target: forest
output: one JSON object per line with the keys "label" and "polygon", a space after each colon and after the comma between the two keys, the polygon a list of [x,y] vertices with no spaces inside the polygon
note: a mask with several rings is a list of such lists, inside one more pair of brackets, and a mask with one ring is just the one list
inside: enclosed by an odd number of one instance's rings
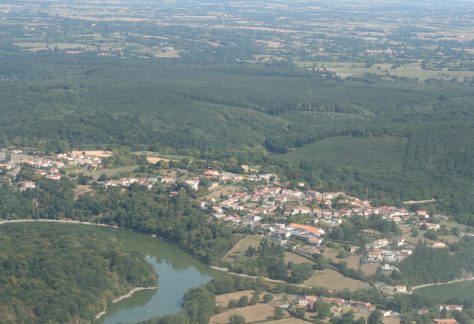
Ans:
{"label": "forest", "polygon": [[58,152],[76,148],[109,148],[128,147],[132,150],[150,150],[225,162],[232,157],[239,163],[263,165],[267,171],[275,172],[289,180],[304,180],[317,189],[343,190],[351,194],[381,202],[400,204],[403,200],[437,198],[434,208],[450,214],[462,223],[473,224],[471,195],[474,191],[473,172],[474,155],[472,102],[474,87],[469,84],[433,80],[422,84],[412,80],[385,80],[376,76],[343,79],[310,73],[288,65],[231,63],[212,64],[106,57],[84,54],[72,56],[59,51],[30,53],[7,47],[0,52],[0,146],[33,147],[46,152]]}
{"label": "forest", "polygon": [[80,321],[84,322],[94,319],[113,299],[125,294],[135,287],[150,287],[156,285],[156,275],[152,268],[141,255],[127,252],[116,243],[106,239],[90,228],[75,226],[56,227],[49,224],[5,224],[0,226],[0,312],[2,322],[17,323],[35,322],[40,323],[62,323]]}

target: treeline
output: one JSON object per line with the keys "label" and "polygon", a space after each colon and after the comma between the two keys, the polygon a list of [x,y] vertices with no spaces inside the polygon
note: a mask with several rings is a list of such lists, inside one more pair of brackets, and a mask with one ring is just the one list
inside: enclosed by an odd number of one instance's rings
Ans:
{"label": "treeline", "polygon": [[0,215],[2,219],[40,218],[51,219],[71,218],[83,221],[90,221],[130,228],[145,233],[156,234],[174,242],[180,247],[206,263],[211,263],[217,260],[232,247],[235,239],[231,230],[225,226],[214,221],[209,220],[206,214],[192,207],[191,199],[183,188],[176,195],[170,198],[169,193],[165,188],[159,188],[155,190],[147,190],[137,186],[133,186],[124,191],[119,188],[97,189],[94,194],[86,193],[77,198],[74,191],[75,185],[69,178],[64,178],[59,181],[39,180],[37,188],[22,192],[13,190],[5,180],[0,181]]}
{"label": "treeline", "polygon": [[474,258],[472,254],[474,247],[474,238],[470,237],[465,237],[460,242],[450,246],[450,250],[446,249],[436,249],[423,245],[418,245],[412,254],[399,264],[399,268],[405,280],[412,285],[430,283],[446,282],[460,278],[463,272],[471,273],[474,272]]}
{"label": "treeline", "polygon": [[29,322],[46,323],[63,323],[82,320],[91,321],[115,298],[125,294],[134,287],[148,287],[156,285],[156,276],[150,265],[139,255],[126,252],[116,243],[103,237],[89,228],[65,226],[60,227],[42,224],[5,224],[0,227],[0,313],[2,322],[21,323]]}

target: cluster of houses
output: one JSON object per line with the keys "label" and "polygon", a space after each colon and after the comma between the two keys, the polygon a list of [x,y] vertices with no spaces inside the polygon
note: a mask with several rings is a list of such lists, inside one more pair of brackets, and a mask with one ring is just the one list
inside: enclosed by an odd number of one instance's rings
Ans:
{"label": "cluster of houses", "polygon": [[347,300],[339,298],[323,297],[319,297],[311,295],[299,298],[296,303],[296,306],[302,308],[307,308],[312,309],[316,301],[320,300],[327,304],[331,306],[331,313],[342,313],[342,307],[353,308],[357,310],[370,313],[376,309],[376,306],[371,304],[371,303],[354,300]]}
{"label": "cluster of houses", "polygon": [[102,160],[101,158],[77,153],[64,153],[62,154],[58,154],[54,156],[48,157],[31,156],[25,155],[23,157],[16,161],[16,163],[24,164],[36,169],[51,170],[51,172],[55,172],[62,168],[71,167],[78,167],[85,170],[97,170],[101,168]]}
{"label": "cluster of houses", "polygon": [[[41,177],[52,180],[60,180],[62,176],[59,170],[70,167],[77,167],[86,170],[96,170],[101,168],[102,159],[98,157],[87,156],[82,154],[72,153],[58,154],[54,156],[37,156],[22,154],[22,152],[17,150],[13,150],[10,152],[15,154],[15,158],[5,160],[0,163],[0,167],[7,170],[12,179],[15,179],[18,174],[21,170],[23,166],[27,166],[33,169],[35,174]],[[32,181],[21,181],[17,183],[19,191],[23,191],[36,188],[36,183]]]}
{"label": "cluster of houses", "polygon": [[399,285],[391,286],[393,285],[388,285],[382,282],[379,282],[374,285],[386,296],[389,296],[397,294],[405,294],[410,293],[405,285]]}
{"label": "cluster of houses", "polygon": [[[290,216],[301,215],[307,215],[313,217],[316,223],[321,222],[328,226],[341,224],[344,217],[377,215],[383,218],[397,222],[401,222],[408,219],[412,214],[405,209],[391,206],[373,207],[370,202],[346,195],[342,192],[321,192],[310,190],[287,189],[274,185],[258,187],[254,192],[237,192],[220,201],[212,199],[203,202],[202,207],[211,208],[217,218],[221,218],[230,215],[227,220],[239,223],[245,222],[245,226],[249,221],[253,223],[263,218],[272,219],[286,219]],[[343,207],[337,209],[332,207],[335,202]]]}
{"label": "cluster of houses", "polygon": [[368,254],[365,261],[369,263],[383,263],[387,264],[400,262],[409,256],[413,253],[413,249],[409,248],[404,248],[405,240],[403,239],[392,244],[386,239],[380,239],[372,242],[367,245]]}
{"label": "cluster of houses", "polygon": [[158,179],[158,178],[153,176],[151,177],[123,177],[119,179],[108,180],[103,183],[105,184],[103,184],[106,188],[111,187],[128,187],[134,184],[145,187],[148,189],[152,189],[155,184],[157,183]]}

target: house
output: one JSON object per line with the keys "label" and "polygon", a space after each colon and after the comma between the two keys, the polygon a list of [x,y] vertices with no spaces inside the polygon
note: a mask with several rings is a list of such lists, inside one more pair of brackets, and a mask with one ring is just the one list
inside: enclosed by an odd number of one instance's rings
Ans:
{"label": "house", "polygon": [[427,222],[424,222],[420,223],[420,228],[428,230],[435,230],[435,231],[440,229],[440,224],[429,223]]}
{"label": "house", "polygon": [[176,178],[172,177],[166,177],[166,176],[161,178],[161,182],[167,184],[172,184],[176,183]]}
{"label": "house", "polygon": [[199,180],[197,179],[188,179],[190,180],[186,180],[185,183],[190,186],[193,190],[198,190],[199,186]]}
{"label": "house", "polygon": [[301,307],[312,307],[315,302],[317,301],[318,297],[316,296],[306,296],[302,298],[299,298],[298,301],[298,306]]}
{"label": "house", "polygon": [[451,311],[455,310],[457,311],[461,311],[463,310],[463,306],[462,305],[450,304],[443,304],[439,306],[439,311],[443,311],[441,310],[446,309],[447,311]]}
{"label": "house", "polygon": [[353,253],[357,253],[360,249],[360,247],[358,246],[352,245],[350,248],[350,252]]}
{"label": "house", "polygon": [[323,240],[324,239],[313,237],[309,237],[307,240],[307,242],[311,245],[320,246],[322,244]]}
{"label": "house", "polygon": [[25,191],[29,189],[33,189],[36,188],[36,184],[34,182],[30,181],[23,181],[18,183],[20,191]]}
{"label": "house", "polygon": [[418,210],[416,213],[418,217],[426,219],[430,218],[429,217],[429,215],[427,211],[425,210]]}
{"label": "house", "polygon": [[311,214],[311,209],[309,207],[305,206],[295,206],[291,212],[292,215],[303,214],[307,214],[305,215]]}
{"label": "house", "polygon": [[322,229],[307,225],[303,225],[294,223],[291,223],[289,226],[290,229],[303,235],[307,235],[312,236],[310,235],[320,236],[325,234],[325,231]]}
{"label": "house", "polygon": [[446,248],[446,244],[443,242],[435,242],[432,244],[432,248]]}
{"label": "house", "polygon": [[367,260],[370,262],[374,262],[381,261],[382,259],[382,250],[376,249],[372,251],[369,251]]}
{"label": "house", "polygon": [[59,180],[61,179],[61,175],[57,174],[48,174],[50,175],[46,175],[45,178],[52,180]]}
{"label": "house", "polygon": [[455,324],[458,322],[454,319],[435,319],[434,322],[436,324]]}
{"label": "house", "polygon": [[393,289],[394,293],[407,293],[407,287],[402,285],[398,285],[400,286],[394,286]]}
{"label": "house", "polygon": [[372,245],[376,248],[384,247],[385,246],[389,245],[389,241],[386,239],[380,239],[375,241],[374,241]]}
{"label": "house", "polygon": [[307,307],[308,303],[306,299],[304,298],[300,298],[299,297],[297,306],[300,307]]}

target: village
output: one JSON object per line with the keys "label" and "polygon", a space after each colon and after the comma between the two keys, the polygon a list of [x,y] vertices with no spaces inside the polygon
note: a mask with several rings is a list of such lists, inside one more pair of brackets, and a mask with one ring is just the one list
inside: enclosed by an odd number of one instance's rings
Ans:
{"label": "village", "polygon": [[[360,264],[375,269],[379,268],[386,273],[397,270],[397,264],[412,254],[420,238],[419,233],[442,231],[448,217],[440,215],[431,215],[427,210],[421,209],[414,211],[406,208],[393,206],[373,206],[371,202],[347,195],[343,192],[320,192],[307,187],[306,183],[300,182],[293,186],[279,181],[278,176],[274,174],[262,174],[252,167],[245,165],[241,165],[242,173],[235,173],[212,169],[193,171],[171,168],[161,169],[149,174],[139,174],[104,176],[108,170],[104,165],[103,161],[111,156],[109,152],[96,153],[78,151],[47,156],[25,154],[20,150],[7,150],[0,154],[0,169],[12,186],[21,191],[36,189],[37,182],[18,178],[23,167],[32,170],[36,178],[57,181],[70,175],[72,170],[95,175],[94,185],[103,188],[140,186],[150,190],[158,186],[174,188],[178,183],[185,186],[192,192],[198,193],[195,207],[208,213],[210,217],[228,223],[237,228],[250,229],[259,237],[259,241],[265,239],[288,250],[288,254],[309,260],[332,249],[349,258],[358,258]],[[401,229],[401,233],[387,237],[382,233],[372,229],[366,229],[363,234],[369,239],[367,244],[343,244],[331,238],[331,233],[345,223],[355,218],[370,218],[381,219],[394,224]],[[376,307],[369,303],[333,298],[327,298],[322,300],[331,306],[331,314],[341,314],[346,309],[369,314]],[[390,297],[399,294],[411,294],[411,288],[403,285],[389,285],[381,282],[374,285],[386,296]],[[293,297],[290,303],[279,303],[278,307],[312,308],[318,297],[314,296]],[[434,240],[425,240],[434,248],[446,248],[447,240],[438,238]],[[384,317],[398,317],[395,312],[384,312]],[[473,235],[468,233],[459,233],[459,235]],[[152,159],[149,163],[157,161]]]}

